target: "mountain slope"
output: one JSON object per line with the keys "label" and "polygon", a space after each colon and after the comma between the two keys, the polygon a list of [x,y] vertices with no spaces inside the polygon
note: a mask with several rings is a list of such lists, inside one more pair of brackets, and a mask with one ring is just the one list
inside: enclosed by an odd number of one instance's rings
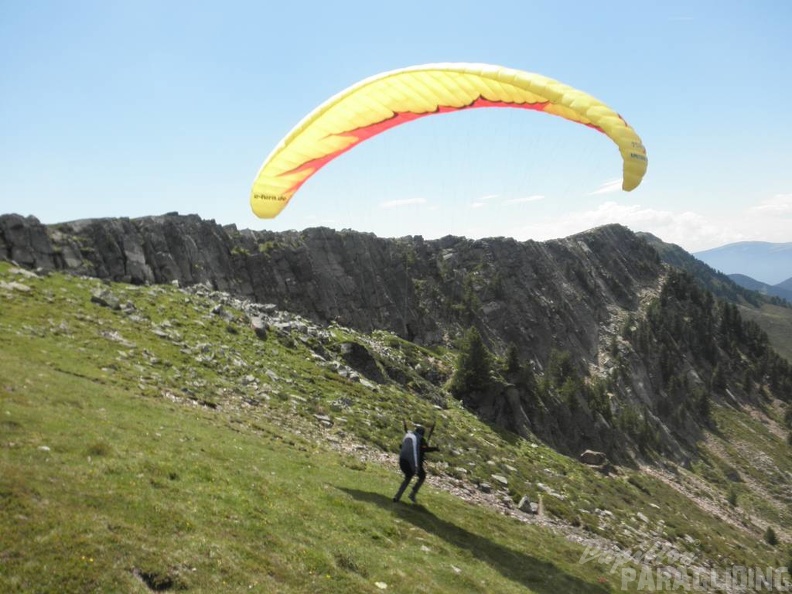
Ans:
{"label": "mountain slope", "polygon": [[[691,573],[732,567],[779,567],[786,562],[785,548],[768,545],[762,537],[769,525],[787,543],[792,467],[777,402],[736,407],[712,403],[717,432],[707,433],[703,457],[687,469],[664,463],[645,470],[621,468],[609,476],[560,454],[533,439],[522,439],[481,422],[434,383],[456,359],[453,350],[427,350],[380,331],[370,335],[332,324],[325,325],[202,287],[134,286],[58,274],[42,277],[0,262],[0,350],[0,536],[2,591],[374,592],[386,585],[391,592],[639,592],[638,573],[667,566]],[[434,440],[442,449],[429,464],[432,478],[421,493],[427,508],[391,504],[389,498],[399,481],[393,458],[404,420],[439,421]],[[543,499],[544,517],[526,515],[514,508],[522,495]]]}
{"label": "mountain slope", "polygon": [[[741,327],[738,322],[721,323],[731,311],[696,293],[657,256],[661,248],[667,263],[670,250],[614,224],[560,240],[538,243],[499,238],[474,241],[453,237],[428,242],[419,237],[383,239],[367,234],[319,229],[282,233],[240,231],[192,216],[170,215],[137,219],[95,219],[45,227],[33,219],[8,215],[0,217],[0,237],[8,255],[27,265],[74,272],[137,284],[150,282],[206,285],[299,314],[316,323],[334,322],[362,332],[389,331],[417,345],[454,349],[465,330],[474,327],[497,358],[512,352],[513,370],[495,370],[479,388],[457,396],[487,421],[520,436],[535,436],[572,457],[587,449],[599,449],[623,464],[660,452],[683,464],[696,458],[700,433],[711,422],[702,411],[709,400],[725,397],[710,385],[715,372],[738,403],[753,403],[762,385],[754,380],[771,370],[771,396],[782,396],[786,370],[747,326],[722,343],[724,328]],[[725,276],[701,275],[716,294],[761,303],[764,297],[739,287]],[[654,323],[665,316],[678,322],[690,316],[703,324],[704,335],[685,333],[683,341],[669,336],[680,331]],[[450,373],[448,367],[425,378],[427,393],[439,394]],[[371,379],[403,376],[403,370],[380,370],[370,362]],[[699,409],[682,397],[687,389],[696,391]],[[679,382],[669,384],[672,356]],[[683,251],[675,257],[681,262],[698,262]],[[682,293],[665,290],[671,278]]]}
{"label": "mountain slope", "polygon": [[759,325],[768,335],[774,349],[792,363],[792,334],[789,330],[792,326],[792,308],[787,302],[775,297],[771,297],[739,285],[726,275],[715,270],[674,244],[668,244],[650,234],[638,234],[657,250],[664,262],[676,268],[686,271],[692,275],[702,287],[711,292],[717,297],[728,301],[738,306],[743,316]]}

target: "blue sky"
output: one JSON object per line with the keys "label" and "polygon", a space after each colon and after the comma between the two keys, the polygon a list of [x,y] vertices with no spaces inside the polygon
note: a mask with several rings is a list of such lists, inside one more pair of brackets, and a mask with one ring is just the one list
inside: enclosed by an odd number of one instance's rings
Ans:
{"label": "blue sky", "polygon": [[[192,213],[241,228],[285,230],[321,225],[370,232],[385,237],[420,235],[511,236],[520,240],[557,238],[614,221],[696,251],[740,240],[792,241],[792,2],[727,0],[615,2],[478,1],[314,2],[111,0],[82,1],[0,0],[0,212],[35,216],[47,224],[89,217],[135,217],[168,212]],[[319,103],[358,80],[387,70],[431,62],[484,62],[541,73],[586,91],[611,105],[637,130],[647,148],[650,165],[642,186],[630,193],[608,191],[621,174],[621,156],[604,135],[547,115],[517,110],[482,110],[425,118],[372,139],[334,161],[309,180],[277,220],[258,220],[249,209],[249,188],[263,160],[290,128]]]}

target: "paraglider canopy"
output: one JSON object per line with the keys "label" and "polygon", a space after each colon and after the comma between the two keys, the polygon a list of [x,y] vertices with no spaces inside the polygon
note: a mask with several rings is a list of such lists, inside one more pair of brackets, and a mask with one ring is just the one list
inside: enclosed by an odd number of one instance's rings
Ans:
{"label": "paraglider canopy", "polygon": [[575,88],[538,74],[487,64],[446,63],[417,66],[391,71],[365,79],[330,98],[310,113],[285,136],[263,163],[253,184],[250,199],[253,212],[261,218],[273,218],[281,212],[302,185],[324,165],[363,141],[396,126],[427,116],[473,108],[511,107],[548,113],[585,125],[606,134],[617,146],[623,161],[622,189],[629,192],[639,186],[647,168],[646,151],[638,135],[617,112],[595,98]]}

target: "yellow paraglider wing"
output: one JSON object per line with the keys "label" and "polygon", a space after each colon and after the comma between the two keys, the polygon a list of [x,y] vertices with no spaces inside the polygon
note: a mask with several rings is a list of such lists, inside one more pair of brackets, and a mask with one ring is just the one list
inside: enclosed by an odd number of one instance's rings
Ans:
{"label": "yellow paraglider wing", "polygon": [[480,64],[433,64],[392,71],[366,79],[332,97],[309,114],[277,145],[259,170],[251,192],[251,207],[260,218],[272,218],[278,215],[305,181],[330,161],[366,139],[398,125],[429,115],[480,107],[511,107],[541,111],[583,124],[603,132],[617,145],[623,159],[623,189],[629,191],[639,186],[647,167],[646,151],[636,132],[612,109],[588,94],[541,75],[502,67]]}

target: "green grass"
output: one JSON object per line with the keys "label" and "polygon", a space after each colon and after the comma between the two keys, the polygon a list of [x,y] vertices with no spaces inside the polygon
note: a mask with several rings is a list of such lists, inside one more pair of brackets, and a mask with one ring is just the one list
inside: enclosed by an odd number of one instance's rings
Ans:
{"label": "green grass", "polygon": [[768,304],[763,304],[760,309],[745,307],[740,308],[741,315],[748,319],[755,321],[767,334],[774,349],[787,360],[792,361],[792,308]]}
{"label": "green grass", "polygon": [[[541,525],[520,522],[427,485],[422,492],[423,507],[389,501],[400,480],[395,463],[384,466],[332,449],[329,440],[358,442],[393,453],[401,436],[401,419],[439,421],[435,440],[443,449],[430,464],[430,473],[458,476],[470,486],[504,474],[513,501],[527,493],[536,501],[539,481],[564,497],[543,497],[548,516],[575,526],[580,537],[606,536],[629,551],[647,540],[668,539],[702,557],[752,564],[784,551],[750,539],[737,528],[702,511],[669,486],[632,470],[608,478],[538,443],[531,443],[486,426],[451,399],[440,404],[415,376],[415,391],[352,382],[317,364],[310,347],[299,335],[256,338],[233,302],[224,305],[225,316],[212,312],[215,301],[169,287],[110,286],[122,301],[131,301],[135,308],[117,312],[89,302],[98,281],[55,274],[43,279],[22,279],[32,291],[0,290],[0,592],[380,592],[379,582],[390,592],[621,592],[618,576],[599,563],[580,563],[584,547]],[[446,368],[454,353],[436,353],[384,337],[400,353],[406,369],[435,360]],[[746,490],[738,500],[769,521],[789,520]],[[758,424],[749,426],[774,460],[788,452]],[[330,356],[340,341],[367,339],[342,329],[332,329],[323,347]],[[6,263],[0,263],[0,281],[20,280]],[[734,436],[742,438],[745,417],[734,413]],[[324,428],[313,415],[329,414],[333,426]],[[711,479],[717,488],[727,488],[720,469]],[[731,432],[731,424],[720,418],[717,423]],[[636,517],[639,511],[650,520],[648,526]],[[751,472],[738,461],[738,472]],[[613,513],[608,520],[597,509]]]}
{"label": "green grass", "polygon": [[0,498],[3,568],[0,583],[4,592],[139,591],[142,578],[155,587],[202,592],[268,591],[291,592],[375,592],[374,582],[385,582],[393,592],[503,592],[604,591],[591,567],[577,564],[581,550],[561,539],[427,489],[427,509],[392,503],[389,496],[399,481],[393,472],[348,461],[275,426],[253,429],[199,406],[184,407],[130,393],[98,379],[81,378],[50,367],[25,365],[25,360],[4,354],[2,367],[4,436]]}

